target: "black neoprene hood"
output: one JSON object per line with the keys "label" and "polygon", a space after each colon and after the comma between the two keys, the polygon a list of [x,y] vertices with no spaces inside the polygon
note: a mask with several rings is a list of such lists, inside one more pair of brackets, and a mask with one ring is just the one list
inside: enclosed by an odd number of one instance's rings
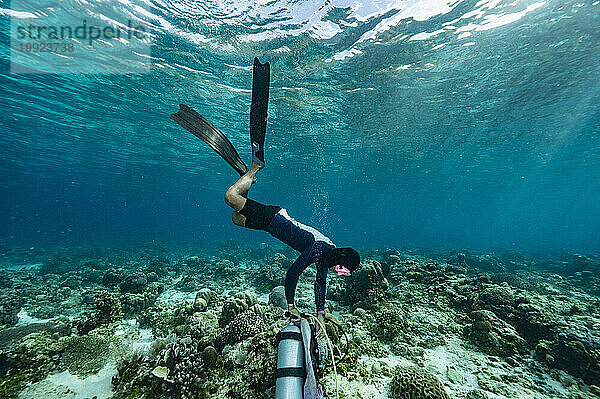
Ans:
{"label": "black neoprene hood", "polygon": [[335,248],[326,255],[327,260],[329,267],[337,265],[341,265],[346,267],[350,272],[354,272],[359,267],[360,263],[360,256],[358,252],[352,248],[348,247],[342,248]]}

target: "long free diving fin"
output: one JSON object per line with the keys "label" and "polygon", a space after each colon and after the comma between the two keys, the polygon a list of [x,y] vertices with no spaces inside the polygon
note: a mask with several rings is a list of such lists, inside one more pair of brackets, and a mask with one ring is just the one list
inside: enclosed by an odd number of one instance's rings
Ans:
{"label": "long free diving fin", "polygon": [[250,117],[250,134],[252,149],[252,162],[258,162],[261,166],[265,166],[264,153],[264,144],[266,132],[267,114],[269,93],[270,75],[270,66],[269,62],[261,64],[257,57],[254,58],[253,75],[252,98]]}
{"label": "long free diving fin", "polygon": [[[242,160],[232,144],[227,137],[206,119],[187,105],[181,104],[178,112],[170,114],[170,118],[184,128],[205,142],[242,176],[247,172],[248,168]],[[252,160],[264,167],[264,145],[266,130],[270,75],[270,66],[268,62],[261,64],[259,60],[255,57],[253,69],[253,79],[252,100],[250,118],[250,133],[252,149]]]}
{"label": "long free diving fin", "polygon": [[232,144],[223,133],[205,118],[188,106],[184,104],[180,104],[180,108],[178,112],[170,114],[170,118],[185,129],[204,141],[241,175],[244,175],[249,169],[242,160]]}

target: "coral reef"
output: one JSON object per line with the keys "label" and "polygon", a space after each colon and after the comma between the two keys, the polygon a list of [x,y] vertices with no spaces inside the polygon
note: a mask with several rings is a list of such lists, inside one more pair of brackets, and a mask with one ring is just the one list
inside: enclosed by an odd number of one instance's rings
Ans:
{"label": "coral reef", "polygon": [[99,327],[108,325],[121,319],[122,315],[122,310],[121,303],[117,295],[106,290],[101,290],[94,292],[93,306],[82,315],[75,323],[77,329],[80,334],[85,334]]}
{"label": "coral reef", "polygon": [[[123,281],[118,284],[119,290],[123,293],[129,293],[138,294],[143,293],[146,289],[149,283],[147,278],[145,274],[140,272],[134,272],[121,277]],[[103,281],[106,280],[106,274],[103,279]]]}
{"label": "coral reef", "polygon": [[467,268],[474,268],[480,271],[497,273],[505,271],[505,265],[499,257],[493,254],[481,254],[470,251],[453,252],[448,258],[448,263],[469,267]]}
{"label": "coral reef", "polygon": [[247,291],[236,293],[234,297],[227,299],[222,308],[221,315],[219,319],[219,325],[223,327],[227,325],[231,321],[239,314],[248,310],[249,308],[257,303],[257,296],[253,292]]}
{"label": "coral reef", "polygon": [[276,347],[274,346],[275,340],[275,334],[271,331],[267,331],[254,335],[251,339],[243,341],[231,347],[232,348],[223,354],[224,370],[231,373],[236,376],[230,387],[220,387],[222,397],[247,398],[262,398],[267,397],[266,392],[274,387],[275,383],[275,374],[277,359]]}
{"label": "coral reef", "polygon": [[600,386],[600,339],[583,336],[574,332],[569,331],[561,333],[552,341],[540,340],[535,349],[537,356],[551,366],[559,368],[564,370],[575,376],[580,376],[587,383],[593,385]]}
{"label": "coral reef", "polygon": [[421,368],[413,367],[398,367],[394,372],[394,376],[390,384],[390,399],[449,399],[449,397],[440,381],[432,374]]}
{"label": "coral reef", "polygon": [[265,329],[263,322],[259,315],[252,311],[246,311],[235,316],[235,317],[216,338],[214,346],[218,349],[222,348],[227,344],[235,343],[260,333]]}
{"label": "coral reef", "polygon": [[71,332],[71,323],[69,319],[63,317],[48,322],[34,323],[7,328],[0,330],[0,350],[10,350],[19,343],[21,339],[31,334],[45,332],[53,336],[68,336]]}
{"label": "coral reef", "polygon": [[372,260],[361,262],[361,268],[354,272],[352,277],[348,279],[340,295],[340,300],[354,308],[361,307],[365,309],[375,309],[385,298],[385,292],[388,288],[389,284],[383,273],[380,262]]}
{"label": "coral reef", "polygon": [[195,279],[191,276],[185,276],[180,280],[176,283],[175,288],[182,291],[187,292],[191,292],[196,290],[197,288],[197,284]]}
{"label": "coral reef", "polygon": [[162,256],[158,256],[152,258],[145,267],[145,271],[150,272],[154,272],[157,276],[161,276],[161,277],[166,275],[170,266],[170,261],[166,257]]}
{"label": "coral reef", "polygon": [[375,335],[385,342],[391,342],[396,338],[406,332],[409,328],[405,311],[402,309],[400,304],[389,304],[388,306],[382,307],[376,311],[373,326]]}
{"label": "coral reef", "polygon": [[0,296],[0,328],[5,328],[9,326],[14,326],[18,321],[18,314],[23,304],[24,300],[16,295],[8,295],[4,294]]}
{"label": "coral reef", "polygon": [[208,304],[212,304],[216,301],[218,297],[217,293],[208,288],[201,288],[197,293],[195,299],[197,302],[199,299],[203,299],[206,303],[208,306]]}
{"label": "coral reef", "polygon": [[261,264],[257,274],[253,278],[255,286],[258,292],[267,293],[278,286],[283,285],[285,278],[286,271],[291,267],[292,261],[284,255],[280,253],[276,253],[275,255],[267,259],[267,261]]}
{"label": "coral reef", "polygon": [[520,337],[513,327],[496,316],[493,312],[486,310],[479,310],[471,313],[472,324],[468,324],[465,328],[465,335],[483,351],[489,354],[508,357],[512,355],[526,352],[528,348],[524,339]]}
{"label": "coral reef", "polygon": [[[205,398],[218,399],[273,398],[277,355],[275,334],[287,323],[284,313],[287,304],[282,283],[294,253],[266,245],[245,247],[229,242],[213,248],[176,250],[151,245],[129,250],[71,248],[51,250],[8,250],[5,260],[19,258],[22,264],[37,262],[33,268],[6,271],[0,285],[0,397],[45,397],[45,393],[75,395],[69,387],[53,385],[56,378],[94,378],[107,370],[113,370],[113,398]],[[598,257],[578,254],[555,258],[534,257],[511,252],[504,254],[387,249],[362,251],[362,266],[349,280],[331,276],[328,280],[326,330],[333,343],[341,398],[440,398],[453,397],[474,398],[561,398],[592,399],[600,390],[600,311]],[[314,313],[313,290],[315,271],[312,266],[300,277],[296,294],[297,305],[304,311]],[[334,396],[335,382],[330,353],[319,370],[326,398]]]}
{"label": "coral reef", "polygon": [[0,364],[0,397],[9,399],[16,398],[21,390],[29,384],[40,381],[46,377],[49,373],[57,369],[60,362],[60,356],[64,349],[64,341],[58,340],[50,334],[46,332],[31,334],[24,338],[17,347],[1,359]]}
{"label": "coral reef", "polygon": [[39,271],[42,275],[51,273],[56,274],[63,274],[69,271],[75,270],[78,265],[77,260],[72,256],[63,254],[55,256],[50,259],[46,260],[41,267]]}
{"label": "coral reef", "polygon": [[128,293],[122,294],[119,298],[124,316],[132,316],[140,313],[149,307],[153,306],[155,302],[162,290],[162,286],[160,286],[155,283],[149,283],[144,287],[144,291],[140,293]]}
{"label": "coral reef", "polygon": [[[185,317],[181,320],[188,328],[179,336],[170,335],[156,345],[149,355],[130,358],[123,361],[114,380],[117,398],[127,398],[130,391],[151,398],[164,398],[263,397],[260,393],[274,385],[274,370],[264,366],[275,362],[276,352],[274,345],[274,332],[268,330],[262,318],[256,311],[256,297],[250,292],[241,292],[228,299],[235,299],[254,304],[253,309],[241,312],[216,336],[217,324],[216,317],[210,313],[195,312],[191,317]],[[226,385],[219,382],[229,372],[235,373],[235,378]],[[137,367],[147,371],[147,376],[140,376],[131,370]],[[211,372],[221,364],[222,371]],[[218,350],[226,349],[221,357]],[[173,330],[179,330],[176,325]]]}
{"label": "coral reef", "polygon": [[288,307],[287,300],[285,294],[285,287],[283,286],[275,286],[277,287],[273,288],[269,295],[269,304],[271,304],[282,309],[288,310],[287,309],[287,305]]}
{"label": "coral reef", "polygon": [[73,374],[84,377],[99,372],[106,364],[111,357],[116,357],[115,353],[120,353],[127,349],[121,337],[107,334],[93,334],[80,336],[75,335],[63,338],[62,343],[64,349],[61,355],[60,367],[67,370]]}
{"label": "coral reef", "polygon": [[102,279],[102,283],[105,287],[109,288],[113,288],[117,286],[125,277],[125,272],[121,269],[112,269],[105,272]]}

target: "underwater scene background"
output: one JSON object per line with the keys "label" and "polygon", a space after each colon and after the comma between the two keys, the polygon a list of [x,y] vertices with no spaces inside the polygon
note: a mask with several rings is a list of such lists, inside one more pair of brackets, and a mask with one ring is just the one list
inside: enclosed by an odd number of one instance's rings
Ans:
{"label": "underwater scene background", "polygon": [[[598,117],[600,41],[598,4],[587,2],[422,1],[361,3],[343,0],[332,2],[270,2],[264,5],[241,2],[164,2],[114,3],[154,33],[151,57],[120,62],[146,62],[150,72],[138,75],[19,75],[2,73],[3,128],[0,182],[3,192],[1,238],[16,243],[138,243],[150,240],[199,242],[213,237],[263,241],[264,237],[231,225],[222,196],[236,175],[201,142],[167,118],[183,102],[198,110],[228,136],[247,163],[250,156],[248,133],[252,59],[257,56],[272,65],[265,167],[252,194],[257,200],[287,207],[295,217],[350,245],[401,245],[433,247],[510,248],[530,250],[598,250],[600,211]],[[8,43],[2,42],[3,61],[8,62]]]}
{"label": "underwater scene background", "polygon": [[[181,102],[192,106],[226,134],[248,165],[251,157],[248,129],[254,56],[272,64],[264,167],[249,195],[258,202],[285,207],[292,217],[321,231],[339,246],[352,246],[361,253],[361,268],[348,280],[329,275],[326,310],[337,375],[330,355],[321,369],[325,398],[592,398],[600,396],[600,1],[535,0],[273,1],[217,1],[159,0],[34,2],[15,0],[0,5],[0,97],[4,108],[0,116],[0,398],[275,398],[276,334],[285,324],[284,276],[298,254],[263,232],[236,227],[222,196],[238,176],[212,149],[168,119]],[[60,7],[71,10],[59,23],[76,27],[82,20],[131,21],[149,34],[148,49],[115,56],[106,42],[89,43],[85,56],[17,54],[12,29],[24,20],[48,21]],[[314,313],[314,265],[302,274],[296,296],[299,309]],[[56,69],[58,61],[79,67],[75,74]]]}

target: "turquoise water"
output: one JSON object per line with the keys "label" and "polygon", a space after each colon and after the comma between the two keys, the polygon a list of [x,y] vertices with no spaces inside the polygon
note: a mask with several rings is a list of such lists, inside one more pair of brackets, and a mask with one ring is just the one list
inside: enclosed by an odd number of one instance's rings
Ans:
{"label": "turquoise water", "polygon": [[[330,1],[210,2],[136,0],[112,5],[152,31],[151,57],[139,58],[149,69],[145,74],[12,74],[8,39],[4,34],[1,46],[0,98],[2,102],[0,146],[0,242],[18,245],[143,243],[148,242],[207,242],[229,238],[254,242],[273,240],[267,234],[234,227],[222,194],[238,175],[207,146],[168,119],[179,103],[188,103],[225,132],[248,164],[250,156],[248,132],[253,57],[271,62],[271,90],[265,167],[250,194],[257,201],[284,206],[293,217],[322,231],[341,246],[415,246],[439,248],[513,249],[539,251],[596,251],[600,246],[600,44],[600,4],[596,1],[428,1],[378,2]],[[86,12],[99,18],[104,11],[99,6],[86,5]],[[2,2],[2,26],[7,29],[11,14]]]}

